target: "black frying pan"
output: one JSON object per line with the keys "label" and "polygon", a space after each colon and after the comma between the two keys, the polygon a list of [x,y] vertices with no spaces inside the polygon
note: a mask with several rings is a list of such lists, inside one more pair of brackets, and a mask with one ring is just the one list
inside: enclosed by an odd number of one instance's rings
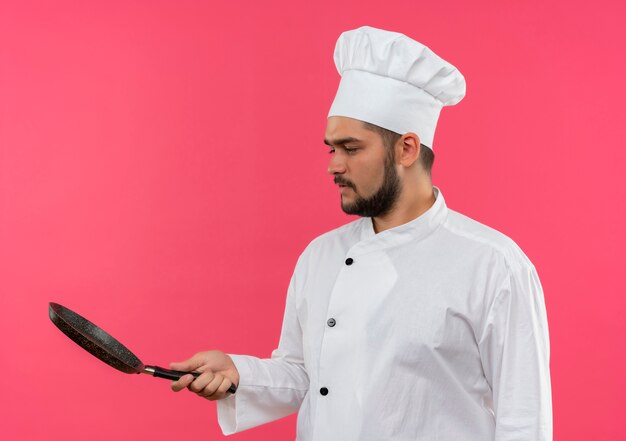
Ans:
{"label": "black frying pan", "polygon": [[[125,373],[143,373],[158,377],[176,381],[184,375],[190,373],[196,378],[201,374],[197,372],[183,372],[166,369],[156,366],[146,366],[130,351],[113,337],[91,322],[60,304],[50,302],[49,307],[49,316],[53,323],[65,334],[85,350],[109,365]],[[227,392],[236,393],[236,386],[232,385]]]}

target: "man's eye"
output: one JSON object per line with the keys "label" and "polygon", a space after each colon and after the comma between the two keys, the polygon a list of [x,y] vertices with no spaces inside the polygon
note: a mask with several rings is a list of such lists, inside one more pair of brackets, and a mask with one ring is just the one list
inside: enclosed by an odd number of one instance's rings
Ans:
{"label": "man's eye", "polygon": [[330,149],[328,152],[330,154],[332,154],[336,151],[334,149]]}
{"label": "man's eye", "polygon": [[346,152],[349,154],[353,154],[359,150],[356,148],[345,148]]}

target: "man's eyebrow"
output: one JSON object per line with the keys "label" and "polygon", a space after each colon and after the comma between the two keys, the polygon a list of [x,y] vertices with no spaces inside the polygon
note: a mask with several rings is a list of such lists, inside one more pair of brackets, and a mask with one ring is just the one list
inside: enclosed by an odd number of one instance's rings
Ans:
{"label": "man's eyebrow", "polygon": [[327,146],[338,145],[342,145],[350,142],[354,142],[358,143],[362,141],[361,140],[353,137],[346,137],[344,138],[337,139],[332,142],[332,144],[329,140],[325,139],[324,140],[324,144],[329,145]]}

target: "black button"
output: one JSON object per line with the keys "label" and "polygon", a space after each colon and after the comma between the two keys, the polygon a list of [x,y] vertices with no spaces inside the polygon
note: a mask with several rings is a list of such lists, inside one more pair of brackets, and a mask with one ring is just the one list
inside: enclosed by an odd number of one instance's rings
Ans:
{"label": "black button", "polygon": [[326,396],[328,393],[329,392],[327,388],[326,387],[322,387],[320,390],[320,394],[323,396]]}
{"label": "black button", "polygon": [[327,325],[330,327],[334,327],[336,323],[336,320],[334,318],[330,318],[329,320],[328,318]]}
{"label": "black button", "polygon": [[355,261],[351,258],[347,258],[345,262],[346,265],[353,265],[351,264]]}

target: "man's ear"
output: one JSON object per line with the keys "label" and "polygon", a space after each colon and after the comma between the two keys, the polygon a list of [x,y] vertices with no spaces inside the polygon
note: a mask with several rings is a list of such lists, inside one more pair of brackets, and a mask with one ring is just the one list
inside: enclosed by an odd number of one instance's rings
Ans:
{"label": "man's ear", "polygon": [[419,157],[420,151],[420,138],[414,132],[408,132],[401,137],[396,145],[396,152],[398,155],[400,165],[408,168],[414,164]]}

